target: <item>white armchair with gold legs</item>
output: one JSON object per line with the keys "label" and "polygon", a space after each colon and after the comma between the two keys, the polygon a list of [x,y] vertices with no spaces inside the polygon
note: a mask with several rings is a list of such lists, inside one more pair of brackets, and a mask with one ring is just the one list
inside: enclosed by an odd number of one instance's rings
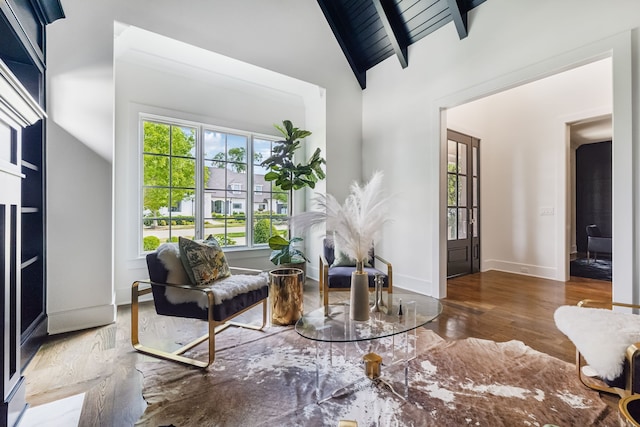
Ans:
{"label": "white armchair with gold legs", "polygon": [[[582,300],[575,306],[560,306],[553,315],[556,325],[572,342],[576,347],[576,366],[579,379],[587,387],[599,391],[616,394],[623,398],[640,392],[640,315],[631,313],[631,310],[640,309],[640,305],[590,300]],[[614,310],[614,308],[623,308],[628,310]]]}

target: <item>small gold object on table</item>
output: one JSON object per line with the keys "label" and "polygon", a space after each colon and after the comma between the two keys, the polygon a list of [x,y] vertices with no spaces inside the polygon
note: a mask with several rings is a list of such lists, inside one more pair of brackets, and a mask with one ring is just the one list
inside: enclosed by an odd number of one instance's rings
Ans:
{"label": "small gold object on table", "polygon": [[271,312],[271,322],[276,325],[290,325],[294,324],[302,317],[303,311],[303,290],[304,274],[303,270],[296,268],[278,268],[269,272],[270,281],[269,284],[269,296]]}
{"label": "small gold object on table", "polygon": [[375,353],[369,353],[365,355],[364,354],[363,359],[365,363],[365,373],[370,379],[374,379],[378,378],[381,374],[381,369],[382,357]]}

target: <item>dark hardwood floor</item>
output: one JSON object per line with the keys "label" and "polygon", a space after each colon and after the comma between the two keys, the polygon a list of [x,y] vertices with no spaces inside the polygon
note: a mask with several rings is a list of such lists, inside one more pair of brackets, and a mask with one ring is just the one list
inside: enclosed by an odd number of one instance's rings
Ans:
{"label": "dark hardwood floor", "polygon": [[[491,271],[448,280],[448,297],[442,300],[444,308],[441,316],[427,327],[447,339],[474,337],[497,341],[520,340],[535,349],[568,362],[574,363],[575,348],[555,326],[553,316],[555,309],[563,304],[575,304],[583,298],[611,301],[611,283],[575,277],[566,283],[506,273]],[[130,345],[130,306],[120,306],[117,322],[112,325],[48,337],[26,370],[27,400],[33,407],[80,393],[85,393],[80,426],[129,426],[135,423],[146,407],[141,392],[141,376],[134,366],[141,357]],[[168,331],[186,328],[183,320],[154,316],[152,303],[141,303],[141,331],[159,342],[169,342]],[[305,288],[305,310],[311,310],[319,306],[317,282],[308,279]],[[190,322],[187,327],[194,329],[204,330],[204,322]],[[348,293],[331,293],[332,301]],[[255,309],[243,316],[256,315]]]}

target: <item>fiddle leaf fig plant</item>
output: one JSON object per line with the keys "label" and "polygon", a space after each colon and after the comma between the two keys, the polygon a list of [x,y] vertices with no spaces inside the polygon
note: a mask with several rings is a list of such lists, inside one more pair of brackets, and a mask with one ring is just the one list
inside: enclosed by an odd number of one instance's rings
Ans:
{"label": "fiddle leaf fig plant", "polygon": [[[285,139],[273,142],[272,155],[260,164],[269,170],[265,175],[265,180],[273,182],[276,187],[289,192],[288,203],[289,215],[293,214],[292,203],[293,191],[308,187],[313,189],[318,181],[325,178],[325,173],[321,166],[327,162],[320,154],[322,149],[317,148],[307,162],[295,162],[294,155],[301,147],[302,140],[313,132],[295,127],[290,120],[284,120],[281,125],[273,124]],[[304,240],[300,237],[292,237],[289,241],[281,236],[272,236],[268,242],[272,251],[270,259],[275,265],[304,262],[309,261],[302,251],[294,247],[292,244]]]}
{"label": "fiddle leaf fig plant", "polygon": [[315,184],[320,180],[325,178],[325,174],[321,166],[327,162],[320,155],[321,150],[318,147],[306,163],[295,163],[294,158],[294,154],[301,146],[300,140],[312,134],[312,132],[294,127],[291,121],[283,120],[283,126],[273,125],[286,139],[274,142],[272,150],[272,155],[260,164],[270,170],[265,176],[265,181],[272,181],[283,190],[288,191],[297,190],[306,187],[315,188]]}

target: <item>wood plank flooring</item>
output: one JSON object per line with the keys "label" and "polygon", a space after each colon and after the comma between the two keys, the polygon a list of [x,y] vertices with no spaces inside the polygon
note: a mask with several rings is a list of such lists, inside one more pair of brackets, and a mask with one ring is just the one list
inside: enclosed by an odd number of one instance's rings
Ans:
{"label": "wood plank flooring", "polygon": [[[442,301],[444,307],[442,315],[427,327],[446,339],[459,339],[473,337],[502,341],[517,339],[537,350],[573,364],[575,348],[555,326],[553,316],[555,309],[563,304],[574,304],[585,298],[611,301],[611,283],[587,279],[575,278],[566,283],[506,273],[492,271],[448,280],[448,297]],[[146,407],[141,394],[141,375],[135,368],[136,361],[143,357],[133,350],[130,343],[130,306],[120,306],[118,310],[118,318],[115,324],[49,337],[26,369],[27,401],[33,406],[50,402],[81,393],[86,393],[80,421],[81,426],[133,426]],[[154,316],[152,304],[144,302],[141,306],[141,330],[160,344],[167,341],[171,331],[190,331],[194,336],[204,331],[204,323]],[[311,310],[319,306],[317,282],[308,279],[305,288],[305,310]],[[331,293],[331,300],[345,297],[346,293]],[[255,309],[244,316],[260,315]]]}

